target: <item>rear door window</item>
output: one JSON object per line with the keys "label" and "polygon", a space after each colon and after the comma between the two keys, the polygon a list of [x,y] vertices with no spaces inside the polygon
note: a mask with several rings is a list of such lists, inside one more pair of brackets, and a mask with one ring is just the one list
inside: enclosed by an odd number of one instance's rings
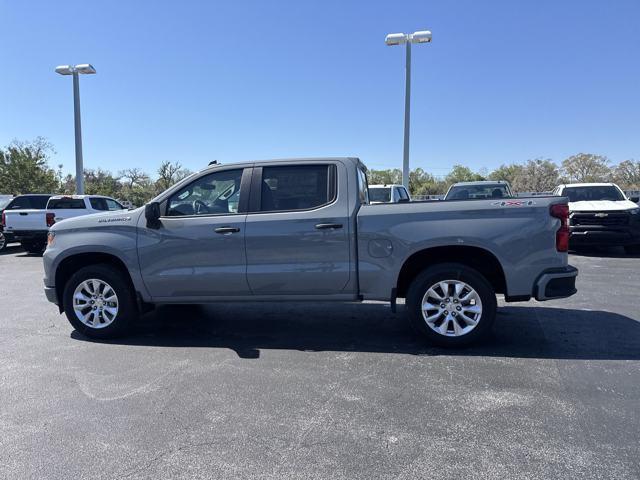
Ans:
{"label": "rear door window", "polygon": [[14,198],[11,203],[6,208],[10,210],[23,209],[45,209],[50,196],[42,195],[25,195]]}
{"label": "rear door window", "polygon": [[47,205],[47,209],[53,210],[74,209],[85,209],[85,204],[83,199],[65,198],[61,198],[59,199],[51,199]]}
{"label": "rear door window", "polygon": [[272,211],[291,211],[313,209],[332,202],[335,198],[336,186],[335,165],[298,165],[290,166],[264,167],[262,171],[261,195],[261,211],[265,212]]}
{"label": "rear door window", "polygon": [[106,199],[105,200],[106,204],[109,211],[113,211],[120,210],[124,209],[124,208],[121,204],[114,200],[109,198],[108,198]]}

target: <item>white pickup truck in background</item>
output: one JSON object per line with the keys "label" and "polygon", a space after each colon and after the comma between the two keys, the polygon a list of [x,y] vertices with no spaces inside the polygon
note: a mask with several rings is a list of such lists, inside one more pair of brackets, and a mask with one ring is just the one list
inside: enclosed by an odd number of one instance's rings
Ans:
{"label": "white pickup truck in background", "polygon": [[628,254],[640,254],[640,206],[636,203],[637,197],[628,198],[616,184],[610,183],[577,183],[560,185],[553,191],[554,195],[567,197],[570,215],[569,226],[571,232],[570,243],[572,249],[587,246],[622,246]]}
{"label": "white pickup truck in background", "polygon": [[37,197],[37,199],[24,200],[24,208],[20,208],[23,203],[15,202],[16,208],[8,208],[3,215],[4,230],[13,235],[16,240],[20,242],[23,248],[30,253],[40,253],[44,250],[48,229],[57,222],[70,218],[108,211],[119,211],[125,209],[121,204],[112,198],[98,195],[24,195],[23,197]]}
{"label": "white pickup truck in background", "polygon": [[369,195],[370,203],[374,204],[383,203],[397,203],[410,202],[411,198],[407,190],[403,185],[389,184],[382,185],[369,185]]}

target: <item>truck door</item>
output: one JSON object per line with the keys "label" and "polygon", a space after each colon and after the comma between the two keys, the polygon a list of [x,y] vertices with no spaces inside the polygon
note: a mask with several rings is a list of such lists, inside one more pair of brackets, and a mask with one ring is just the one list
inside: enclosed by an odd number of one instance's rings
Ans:
{"label": "truck door", "polygon": [[253,173],[250,204],[246,222],[247,279],[254,295],[284,294],[289,295],[326,295],[343,293],[350,279],[350,229],[346,174],[346,168],[342,163],[318,162],[299,163],[287,165],[256,167]]}
{"label": "truck door", "polygon": [[159,229],[139,228],[138,247],[140,266],[145,284],[152,297],[160,299],[198,298],[246,295],[250,294],[246,276],[245,233],[246,207],[252,168],[233,168],[224,170],[218,170],[194,180],[170,196],[161,206],[161,225]]}

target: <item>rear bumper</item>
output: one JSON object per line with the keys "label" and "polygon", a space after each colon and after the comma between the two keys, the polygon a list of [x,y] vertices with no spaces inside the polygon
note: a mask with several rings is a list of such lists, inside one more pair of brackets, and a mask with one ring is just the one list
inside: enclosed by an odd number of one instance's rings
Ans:
{"label": "rear bumper", "polygon": [[[48,231],[46,230],[43,231],[39,230],[34,231],[28,230],[14,230],[10,232],[14,237],[16,241],[31,240],[46,241]],[[5,235],[8,232],[4,231]]]}
{"label": "rear bumper", "polygon": [[570,265],[564,268],[547,270],[539,276],[535,284],[534,291],[534,295],[537,300],[541,301],[568,297],[576,293],[575,282],[578,273],[578,269]]}

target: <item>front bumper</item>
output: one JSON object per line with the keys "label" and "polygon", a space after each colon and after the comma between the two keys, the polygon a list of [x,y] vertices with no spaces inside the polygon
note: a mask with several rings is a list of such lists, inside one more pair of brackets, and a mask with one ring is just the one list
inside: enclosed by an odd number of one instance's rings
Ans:
{"label": "front bumper", "polygon": [[57,305],[59,304],[58,296],[57,295],[57,291],[55,287],[51,287],[45,286],[44,289],[45,295],[48,301]]}
{"label": "front bumper", "polygon": [[536,281],[534,289],[534,295],[537,300],[541,301],[568,297],[576,293],[575,283],[578,273],[578,269],[570,265],[563,268],[547,270],[540,275]]}
{"label": "front bumper", "polygon": [[640,215],[632,215],[625,212],[597,212],[592,214],[583,212],[576,212],[571,216],[570,231],[570,246],[621,246],[636,245],[640,244]]}

